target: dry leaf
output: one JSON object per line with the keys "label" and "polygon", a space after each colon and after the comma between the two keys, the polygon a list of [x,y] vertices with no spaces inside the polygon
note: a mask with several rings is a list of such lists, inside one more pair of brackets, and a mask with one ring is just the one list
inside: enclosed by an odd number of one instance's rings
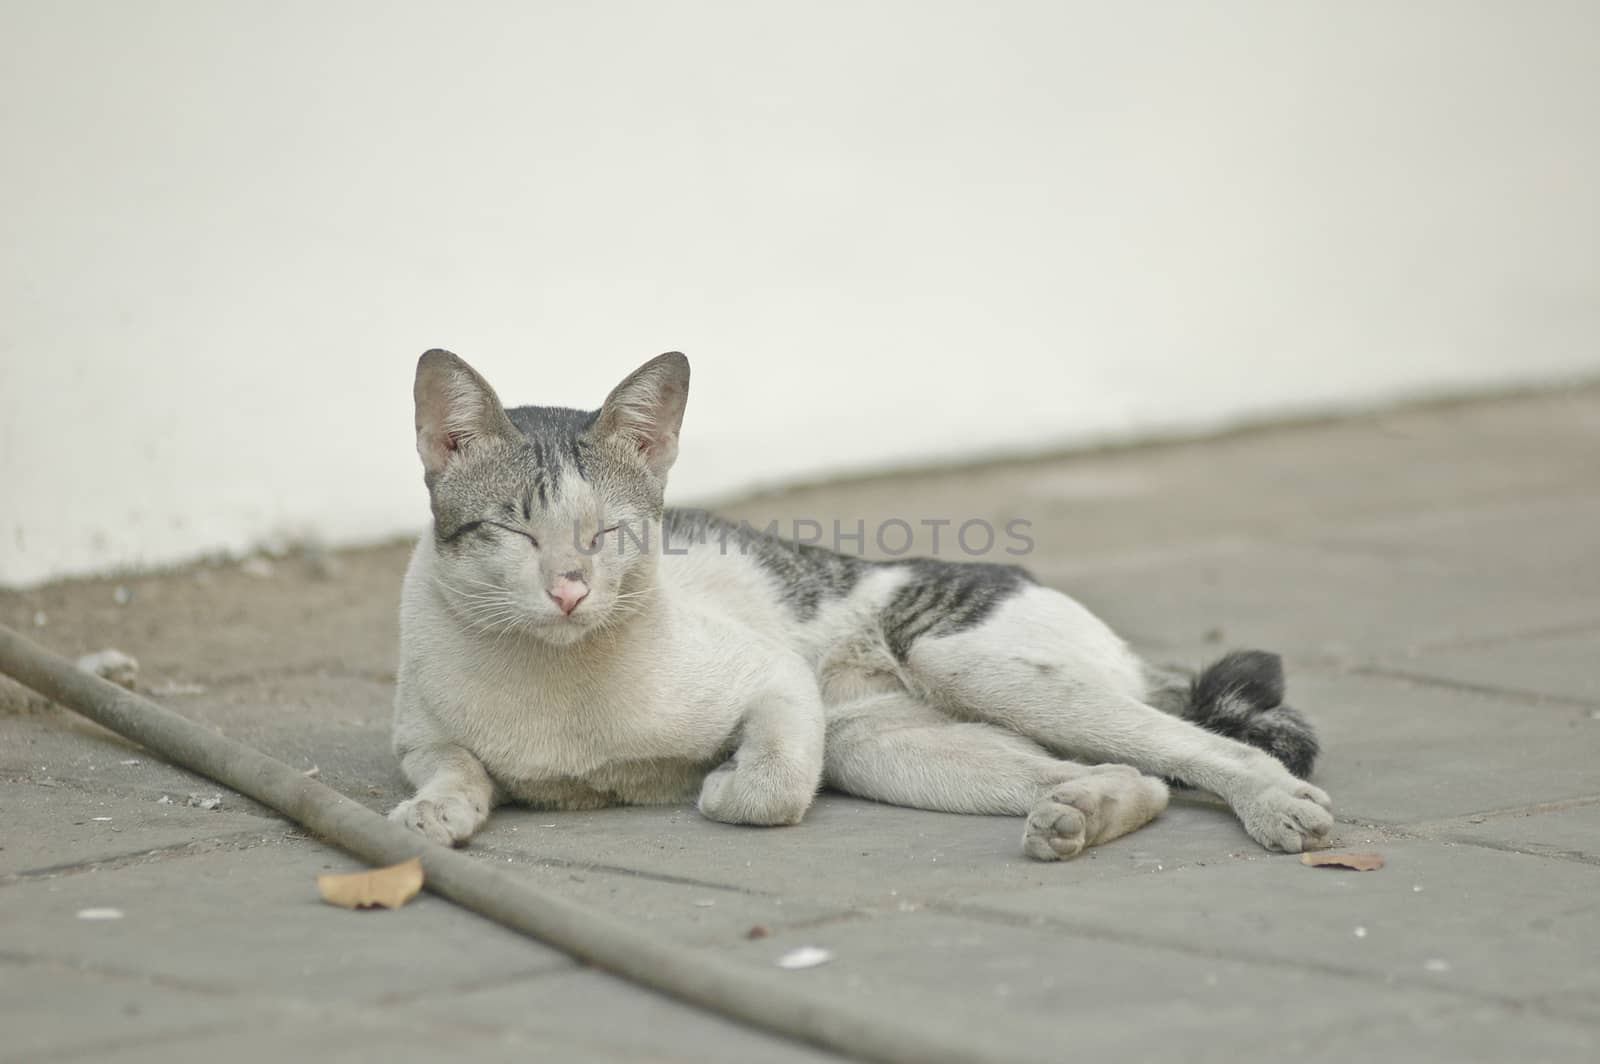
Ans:
{"label": "dry leaf", "polygon": [[425,880],[420,857],[399,864],[359,873],[317,876],[317,884],[323,900],[330,904],[352,909],[381,907],[391,909],[399,908],[419,892]]}
{"label": "dry leaf", "polygon": [[1385,861],[1381,855],[1373,853],[1360,854],[1356,853],[1335,853],[1323,851],[1302,854],[1301,860],[1304,865],[1315,867],[1333,867],[1365,872],[1378,870],[1384,867]]}

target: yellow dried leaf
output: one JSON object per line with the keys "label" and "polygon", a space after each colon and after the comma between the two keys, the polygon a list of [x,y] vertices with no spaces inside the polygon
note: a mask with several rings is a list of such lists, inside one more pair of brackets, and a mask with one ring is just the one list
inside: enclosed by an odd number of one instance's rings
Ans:
{"label": "yellow dried leaf", "polygon": [[1381,855],[1373,853],[1334,853],[1324,851],[1302,854],[1301,860],[1304,865],[1315,867],[1332,867],[1360,871],[1374,871],[1384,867],[1385,861]]}
{"label": "yellow dried leaf", "polygon": [[352,909],[381,907],[391,909],[399,908],[419,892],[424,882],[424,875],[420,858],[414,858],[400,864],[359,873],[321,875],[317,876],[317,884],[323,900],[330,904]]}

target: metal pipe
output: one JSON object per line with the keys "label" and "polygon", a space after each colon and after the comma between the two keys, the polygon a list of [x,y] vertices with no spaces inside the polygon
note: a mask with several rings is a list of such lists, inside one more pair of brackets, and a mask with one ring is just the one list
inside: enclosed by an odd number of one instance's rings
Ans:
{"label": "metal pipe", "polygon": [[889,1064],[981,1064],[999,1059],[992,1049],[973,1044],[971,1034],[941,1019],[921,1019],[911,1027],[881,1014],[819,996],[789,978],[705,952],[694,951],[579,904],[539,890],[497,868],[428,841],[285,764],[239,742],[211,732],[145,698],[85,672],[6,627],[0,625],[0,670],[24,685],[179,766],[215,780],[274,809],[328,843],[375,865],[388,865],[421,855],[427,889],[473,912],[620,977],[749,1026],[852,1057]]}

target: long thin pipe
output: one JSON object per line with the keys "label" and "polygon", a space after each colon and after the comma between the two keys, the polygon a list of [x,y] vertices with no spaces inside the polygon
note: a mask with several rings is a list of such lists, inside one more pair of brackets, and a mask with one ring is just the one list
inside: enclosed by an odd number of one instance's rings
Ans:
{"label": "long thin pipe", "polygon": [[937,1017],[919,1019],[914,1027],[896,1022],[883,1014],[820,997],[798,984],[800,980],[687,948],[570,901],[536,889],[497,868],[428,841],[302,773],[242,743],[211,732],[149,700],[81,670],[6,627],[0,625],[0,670],[24,685],[179,766],[213,779],[274,809],[322,839],[372,864],[384,865],[422,856],[426,888],[469,910],[613,974],[735,1021],[855,1058],[892,1064],[977,1064],[1000,1060],[991,1048],[974,1045],[970,1034]]}

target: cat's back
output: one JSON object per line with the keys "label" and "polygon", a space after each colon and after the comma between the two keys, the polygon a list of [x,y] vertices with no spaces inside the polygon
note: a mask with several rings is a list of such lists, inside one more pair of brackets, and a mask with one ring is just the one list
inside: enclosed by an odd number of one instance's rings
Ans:
{"label": "cat's back", "polygon": [[697,509],[668,508],[663,519],[662,577],[676,601],[721,613],[763,634],[789,644],[827,606],[847,599],[872,569],[872,563],[814,546],[786,541],[775,534],[776,523],[764,528]]}

